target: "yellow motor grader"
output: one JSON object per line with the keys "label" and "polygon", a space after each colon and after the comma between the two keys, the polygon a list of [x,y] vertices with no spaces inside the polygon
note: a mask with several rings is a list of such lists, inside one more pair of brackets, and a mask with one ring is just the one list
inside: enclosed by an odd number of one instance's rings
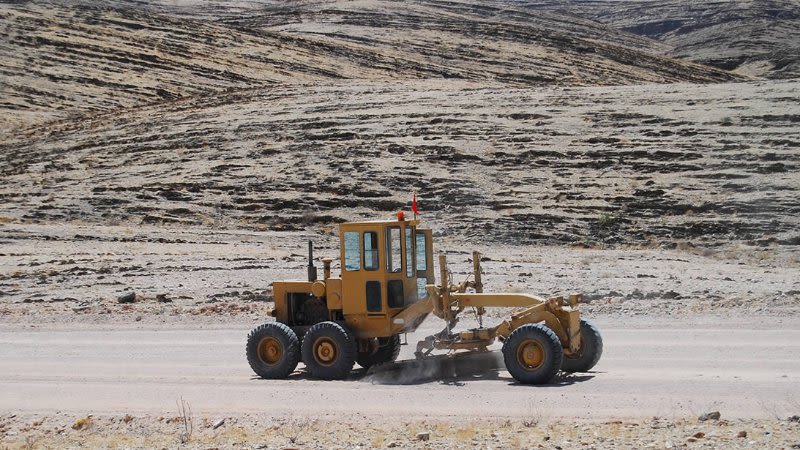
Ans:
{"label": "yellow motor grader", "polygon": [[[396,220],[344,223],[339,226],[341,277],[331,277],[331,258],[323,258],[323,278],[319,279],[313,261],[313,246],[309,241],[308,279],[303,281],[277,281],[273,283],[275,306],[271,313],[277,320],[262,324],[251,331],[247,339],[246,354],[251,367],[259,377],[273,379],[286,378],[302,360],[310,376],[322,379],[342,379],[349,375],[356,362],[365,368],[394,361],[399,355],[402,334],[414,331],[430,313],[444,320],[445,329],[417,343],[416,358],[426,358],[435,350],[484,351],[497,340],[503,342],[502,351],[506,368],[518,382],[528,384],[546,384],[560,371],[581,372],[590,370],[600,359],[603,344],[599,330],[590,322],[581,318],[578,308],[581,298],[580,294],[545,299],[533,295],[510,293],[484,293],[481,279],[480,254],[473,252],[474,279],[455,285],[449,282],[446,255],[439,256],[440,282],[436,284],[434,271],[432,230],[420,226],[420,220],[407,220],[399,212]],[[508,319],[495,326],[483,328],[483,317],[488,307],[516,307]],[[459,314],[466,309],[476,313],[480,327],[457,332],[453,331]]]}

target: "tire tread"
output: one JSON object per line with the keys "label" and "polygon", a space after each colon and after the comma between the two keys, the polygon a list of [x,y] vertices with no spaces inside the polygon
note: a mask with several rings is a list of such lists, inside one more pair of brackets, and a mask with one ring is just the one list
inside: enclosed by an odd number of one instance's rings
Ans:
{"label": "tire tread", "polygon": [[[505,342],[502,349],[506,368],[517,381],[524,384],[545,384],[551,381],[560,369],[563,361],[563,350],[560,340],[554,332],[543,324],[527,324],[519,327],[513,331]],[[517,347],[525,339],[535,339],[542,343],[550,357],[545,357],[546,366],[533,371],[526,370],[518,364],[516,355]]]}
{"label": "tire tread", "polygon": [[[246,354],[249,365],[259,377],[269,379],[281,379],[285,378],[294,371],[298,364],[300,359],[300,345],[298,337],[292,329],[283,323],[275,322],[269,322],[261,324],[252,330],[248,335],[246,347]],[[284,349],[284,357],[277,367],[267,367],[263,365],[257,355],[257,347],[259,342],[262,338],[268,336],[275,337],[282,341]]]}
{"label": "tire tread", "polygon": [[[352,334],[345,325],[330,321],[324,321],[314,325],[306,332],[301,345],[302,358],[305,363],[307,371],[314,377],[327,380],[344,379],[349,375],[355,362],[356,354],[356,344]],[[314,340],[323,335],[332,338],[337,344],[340,357],[332,366],[323,366],[316,363],[314,358],[312,346]]]}
{"label": "tire tread", "polygon": [[566,372],[587,372],[593,368],[600,360],[603,350],[603,340],[598,328],[593,322],[586,319],[581,319],[580,323],[582,344],[587,341],[591,343],[588,349],[591,349],[591,353],[583,354],[576,358],[572,358],[565,356],[562,365],[562,369]]}

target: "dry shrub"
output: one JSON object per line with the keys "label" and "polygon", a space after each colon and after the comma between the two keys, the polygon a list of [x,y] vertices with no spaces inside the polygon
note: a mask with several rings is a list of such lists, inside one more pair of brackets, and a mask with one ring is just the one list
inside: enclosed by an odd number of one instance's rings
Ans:
{"label": "dry shrub", "polygon": [[188,443],[191,438],[193,430],[193,419],[190,405],[181,397],[179,401],[176,401],[178,407],[179,419],[182,423],[183,427],[179,437],[182,444]]}
{"label": "dry shrub", "polygon": [[72,429],[77,430],[85,430],[89,428],[92,424],[92,418],[89,416],[86,417],[77,419],[73,425],[72,424]]}

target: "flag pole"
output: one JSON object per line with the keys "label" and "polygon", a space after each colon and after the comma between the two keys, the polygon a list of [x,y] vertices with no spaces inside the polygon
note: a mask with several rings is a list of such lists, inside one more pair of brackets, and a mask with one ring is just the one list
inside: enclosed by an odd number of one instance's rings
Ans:
{"label": "flag pole", "polygon": [[415,221],[417,220],[417,216],[416,197],[416,191],[413,191],[412,204],[412,210],[414,215],[414,219]]}

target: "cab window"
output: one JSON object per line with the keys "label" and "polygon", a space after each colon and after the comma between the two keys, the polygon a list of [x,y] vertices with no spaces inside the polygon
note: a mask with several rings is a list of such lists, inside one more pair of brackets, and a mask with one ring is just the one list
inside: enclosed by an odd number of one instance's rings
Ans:
{"label": "cab window", "polygon": [[378,235],[376,232],[369,231],[363,233],[363,245],[364,269],[370,271],[379,270]]}
{"label": "cab window", "polygon": [[410,226],[405,229],[406,262],[405,260],[406,273],[406,277],[410,278],[415,276],[415,270],[413,262],[414,258],[414,249],[413,230]]}
{"label": "cab window", "polygon": [[426,242],[426,237],[423,233],[416,234],[416,268],[418,272],[427,272],[428,268],[427,267]]}
{"label": "cab window", "polygon": [[417,296],[419,299],[423,299],[427,297],[427,293],[426,286],[428,281],[427,278],[428,265],[426,249],[426,235],[422,233],[417,233],[415,241],[416,243],[416,253],[415,251],[416,258],[417,282]]}
{"label": "cab window", "polygon": [[381,312],[382,308],[381,297],[381,283],[378,281],[366,281],[366,306],[368,312]]}
{"label": "cab window", "polygon": [[394,273],[401,272],[401,249],[402,251],[401,242],[401,232],[399,227],[389,227],[387,230],[387,264],[386,264],[388,271]]}
{"label": "cab window", "polygon": [[359,233],[356,231],[349,231],[344,233],[344,265],[346,271],[356,271],[361,269],[361,255],[359,247]]}

